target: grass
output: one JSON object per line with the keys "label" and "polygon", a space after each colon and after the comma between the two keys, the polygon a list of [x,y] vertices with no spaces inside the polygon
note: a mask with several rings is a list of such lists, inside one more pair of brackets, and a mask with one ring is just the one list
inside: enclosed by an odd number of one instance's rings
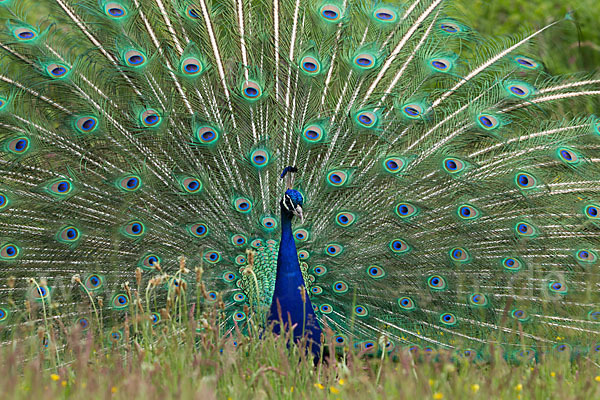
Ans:
{"label": "grass", "polygon": [[162,322],[153,325],[146,313],[127,314],[123,328],[130,340],[99,341],[93,334],[93,324],[85,332],[78,326],[61,328],[66,338],[60,348],[61,362],[57,361],[53,340],[47,347],[39,346],[46,334],[41,327],[26,339],[0,349],[0,382],[3,398],[20,399],[160,399],[180,398],[189,399],[326,399],[392,398],[439,399],[469,398],[478,399],[567,399],[600,397],[600,367],[588,357],[572,358],[568,355],[515,364],[507,363],[492,346],[489,350],[491,356],[484,361],[467,361],[447,352],[412,353],[398,347],[390,353],[374,352],[371,356],[341,348],[334,359],[316,366],[295,346],[287,348],[285,338],[266,333],[260,340],[257,333],[223,338],[218,322],[220,308],[216,306],[204,310],[196,321],[188,311],[189,318],[182,318],[173,310],[172,316],[164,309]]}

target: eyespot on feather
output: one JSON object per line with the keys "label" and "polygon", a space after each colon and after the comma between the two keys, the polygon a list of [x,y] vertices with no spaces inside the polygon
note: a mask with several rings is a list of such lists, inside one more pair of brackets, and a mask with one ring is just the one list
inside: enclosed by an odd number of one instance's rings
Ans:
{"label": "eyespot on feather", "polygon": [[21,155],[26,153],[30,148],[30,141],[28,137],[24,136],[21,136],[8,140],[5,145],[5,149],[9,152],[16,155]]}
{"label": "eyespot on feather", "polygon": [[236,264],[241,266],[246,264],[246,257],[243,255],[237,255],[235,259]]}
{"label": "eyespot on feather", "polygon": [[104,278],[102,275],[96,274],[89,274],[84,280],[84,285],[87,290],[91,292],[97,292],[103,289],[104,285]]}
{"label": "eyespot on feather", "polygon": [[47,65],[46,64],[45,70],[49,77],[53,78],[54,79],[60,79],[64,78],[69,75],[70,69],[67,65],[60,63],[51,63]]}
{"label": "eyespot on feather", "polygon": [[252,203],[249,199],[242,197],[240,197],[234,200],[234,206],[236,210],[237,211],[244,214],[250,213],[252,209]]}
{"label": "eyespot on feather", "polygon": [[355,115],[354,120],[357,126],[362,128],[371,129],[376,128],[379,124],[379,116],[375,112],[366,110],[364,111],[360,111]]}
{"label": "eyespot on feather", "polygon": [[368,309],[366,306],[362,305],[356,305],[354,308],[354,314],[358,317],[365,317],[369,315]]}
{"label": "eyespot on feather", "polygon": [[407,242],[402,239],[394,239],[389,243],[389,247],[392,252],[396,254],[404,254],[410,251],[411,249]]}
{"label": "eyespot on feather", "polygon": [[334,23],[339,22],[342,18],[343,14],[343,10],[339,6],[332,4],[325,4],[320,7],[319,11],[321,18],[325,21],[330,23]]}
{"label": "eyespot on feather", "polygon": [[326,304],[322,304],[319,308],[320,312],[324,314],[329,314],[333,312],[333,308],[330,304],[324,303]]}
{"label": "eyespot on feather", "polygon": [[372,14],[373,18],[379,22],[386,24],[395,24],[398,20],[398,15],[396,11],[389,7],[379,7],[374,10]]}
{"label": "eyespot on feather", "polygon": [[153,253],[151,253],[146,255],[139,261],[138,265],[144,270],[150,271],[151,270],[155,270],[157,266],[159,266],[161,262],[161,258],[157,255]]}
{"label": "eyespot on feather", "polygon": [[323,293],[323,291],[322,287],[318,286],[319,285],[314,285],[310,290],[312,294],[313,295],[317,296]]}
{"label": "eyespot on feather", "polygon": [[310,144],[314,144],[322,142],[325,136],[325,132],[324,128],[316,124],[312,124],[305,127],[302,132],[302,137],[304,141]]}
{"label": "eyespot on feather", "polygon": [[123,177],[118,180],[117,185],[121,190],[128,192],[133,192],[137,190],[141,187],[142,183],[141,178],[136,175],[130,175]]}
{"label": "eyespot on feather", "polygon": [[472,220],[477,218],[480,216],[480,212],[474,207],[468,204],[463,204],[458,207],[457,212],[457,214],[461,220]]}
{"label": "eyespot on feather", "polygon": [[266,150],[258,149],[256,150],[255,150],[251,153],[250,158],[252,165],[257,168],[262,168],[268,165],[269,163],[270,158],[269,154]]}
{"label": "eyespot on feather", "polygon": [[368,276],[369,276],[374,279],[379,279],[384,278],[386,274],[384,269],[380,266],[376,265],[371,265],[366,268],[366,269]]}
{"label": "eyespot on feather", "polygon": [[211,264],[215,264],[219,262],[221,260],[221,256],[219,252],[212,250],[205,252],[203,257],[205,261],[206,261]]}
{"label": "eyespot on feather", "polygon": [[337,281],[332,284],[332,288],[335,294],[342,294],[347,292],[349,288],[346,282],[339,280],[341,281]]}
{"label": "eyespot on feather", "polygon": [[328,256],[336,257],[340,255],[343,251],[344,250],[342,246],[338,244],[333,243],[327,245],[325,250],[325,254],[330,255]]}
{"label": "eyespot on feather", "polygon": [[115,310],[125,310],[129,305],[130,301],[129,296],[125,293],[118,293],[113,296],[113,297],[110,304],[111,304],[111,308]]}
{"label": "eyespot on feather", "polygon": [[162,118],[160,114],[156,110],[152,109],[149,109],[142,112],[139,117],[141,125],[146,128],[155,128],[159,126],[162,122]]}
{"label": "eyespot on feather", "polygon": [[588,219],[592,220],[596,220],[600,219],[600,206],[599,206],[595,204],[589,204],[584,207],[584,214]]}
{"label": "eyespot on feather", "polygon": [[529,173],[521,172],[522,173],[518,173],[515,177],[515,184],[521,189],[531,189],[536,187],[537,185],[537,181],[535,177]]}
{"label": "eyespot on feather", "polygon": [[504,84],[505,91],[509,97],[511,97],[524,100],[530,98],[534,93],[534,88],[530,85],[524,82],[518,81],[509,81]]}
{"label": "eyespot on feather", "polygon": [[444,158],[443,165],[444,170],[450,174],[457,174],[465,170],[466,164],[462,161],[456,158],[450,157],[449,157],[445,159]]}
{"label": "eyespot on feather", "polygon": [[4,243],[0,248],[0,260],[10,260],[18,258],[21,252],[21,251],[20,247],[15,244],[11,243]]}
{"label": "eyespot on feather", "polygon": [[30,27],[19,27],[12,30],[12,32],[13,36],[18,40],[22,42],[30,42],[35,41],[38,35],[38,32],[34,29]]}
{"label": "eyespot on feather", "polygon": [[303,228],[299,228],[294,231],[294,236],[295,240],[302,242],[308,240],[309,236],[309,231]]}
{"label": "eyespot on feather", "polygon": [[304,261],[309,259],[310,257],[310,253],[306,250],[301,250],[299,251],[298,252],[298,257],[299,259]]}
{"label": "eyespot on feather", "polygon": [[240,233],[241,234],[236,234],[231,237],[231,242],[234,246],[238,246],[239,247],[243,246],[247,243],[247,239],[246,236]]}
{"label": "eyespot on feather", "polygon": [[564,147],[559,147],[557,150],[557,154],[559,159],[564,163],[567,165],[571,166],[575,166],[579,164],[580,162],[580,158],[578,154],[574,151],[568,148]]}
{"label": "eyespot on feather", "polygon": [[50,183],[46,188],[48,193],[55,195],[59,197],[64,197],[72,192],[73,187],[70,181],[63,179],[61,179]]}
{"label": "eyespot on feather", "polygon": [[489,301],[486,295],[481,293],[474,293],[470,295],[469,296],[469,304],[476,307],[483,307],[488,306],[489,302]]}
{"label": "eyespot on feather", "polygon": [[449,252],[449,255],[452,261],[458,262],[461,263],[465,263],[470,261],[470,256],[469,252],[465,249],[461,247],[454,247],[456,248],[452,248]]}
{"label": "eyespot on feather", "polygon": [[277,220],[273,217],[269,216],[263,216],[261,219],[261,225],[265,230],[270,231],[271,231],[277,228],[278,224]]}
{"label": "eyespot on feather", "polygon": [[313,273],[317,276],[322,276],[326,274],[327,273],[327,269],[325,266],[321,265],[315,265],[317,266],[313,267]]}
{"label": "eyespot on feather", "polygon": [[317,58],[312,56],[307,55],[302,57],[299,63],[300,68],[303,73],[310,76],[314,76],[320,74],[322,69],[321,63]]}
{"label": "eyespot on feather", "polygon": [[242,97],[249,101],[255,101],[261,98],[262,94],[262,89],[260,85],[256,82],[251,80],[248,80],[243,83],[241,87]]}
{"label": "eyespot on feather", "polygon": [[407,311],[411,311],[415,309],[416,308],[416,304],[415,303],[411,297],[406,297],[406,296],[398,299],[398,304],[402,310]]}
{"label": "eyespot on feather", "polygon": [[77,242],[80,238],[80,231],[75,226],[69,225],[60,229],[57,234],[56,239],[62,243],[71,244]]}
{"label": "eyespot on feather", "polygon": [[200,193],[203,187],[202,182],[198,179],[194,177],[186,177],[180,181],[181,185],[185,192],[192,194]]}
{"label": "eyespot on feather", "polygon": [[397,216],[398,216],[403,219],[408,219],[418,214],[419,210],[417,207],[409,203],[405,202],[401,202],[401,203],[396,204],[394,210]]}
{"label": "eyespot on feather", "polygon": [[123,52],[122,57],[125,66],[133,68],[138,68],[142,67],[146,64],[147,60],[146,55],[140,51],[135,49],[130,49]]}
{"label": "eyespot on feather", "polygon": [[523,221],[519,221],[515,226],[515,232],[518,236],[523,237],[533,237],[537,236],[537,229],[532,225],[526,222]]}
{"label": "eyespot on feather", "polygon": [[202,145],[209,146],[216,144],[219,139],[220,135],[218,131],[214,128],[209,126],[201,126],[194,132],[195,143]]}
{"label": "eyespot on feather", "polygon": [[95,116],[87,115],[76,119],[75,124],[76,129],[79,133],[86,134],[94,132],[98,126],[98,120]]}
{"label": "eyespot on feather", "polygon": [[346,172],[339,170],[336,170],[329,172],[327,176],[327,180],[328,184],[334,187],[340,187],[346,185],[348,182],[348,175]]}
{"label": "eyespot on feather", "polygon": [[513,272],[519,271],[523,266],[523,263],[518,259],[514,257],[509,257],[501,260],[502,266],[503,266],[505,270]]}
{"label": "eyespot on feather", "polygon": [[385,171],[391,174],[396,174],[404,169],[405,165],[405,161],[402,158],[398,157],[388,157],[384,159],[383,158],[382,163],[383,167]]}
{"label": "eyespot on feather", "polygon": [[5,193],[1,192],[0,193],[0,212],[4,210],[8,207],[10,203],[10,199],[9,198]]}
{"label": "eyespot on feather", "polygon": [[145,226],[142,222],[137,220],[134,220],[127,223],[122,229],[122,233],[126,236],[132,238],[138,238],[143,236],[146,232]]}
{"label": "eyespot on feather", "polygon": [[581,249],[575,252],[575,254],[576,260],[581,263],[586,264],[591,264],[595,263],[598,259],[598,256],[596,252],[590,249]]}
{"label": "eyespot on feather", "polygon": [[356,216],[354,213],[350,212],[338,212],[335,218],[335,221],[338,226],[344,227],[348,227],[352,225],[356,220]]}
{"label": "eyespot on feather", "polygon": [[197,20],[201,18],[202,14],[201,10],[197,8],[192,5],[189,5],[186,9],[185,16],[192,20]]}
{"label": "eyespot on feather", "polygon": [[127,18],[128,12],[124,5],[116,2],[108,2],[103,7],[105,14],[110,18],[116,20]]}
{"label": "eyespot on feather", "polygon": [[427,283],[430,289],[435,291],[439,291],[444,290],[447,288],[447,284],[445,279],[442,276],[438,275],[432,275],[427,279]]}
{"label": "eyespot on feather", "polygon": [[190,235],[197,238],[202,238],[206,237],[209,233],[209,229],[207,225],[206,224],[201,222],[197,222],[186,227],[187,230]]}
{"label": "eyespot on feather", "polygon": [[562,295],[566,295],[568,293],[568,289],[566,285],[566,284],[563,283],[558,281],[550,281],[548,284],[548,288],[550,292]]}
{"label": "eyespot on feather", "polygon": [[187,57],[180,62],[180,70],[185,76],[190,78],[199,76],[204,71],[204,67],[202,63],[198,58],[194,57]]}
{"label": "eyespot on feather", "polygon": [[456,316],[452,313],[447,312],[441,314],[439,319],[441,323],[447,326],[454,326],[457,324],[458,320]]}

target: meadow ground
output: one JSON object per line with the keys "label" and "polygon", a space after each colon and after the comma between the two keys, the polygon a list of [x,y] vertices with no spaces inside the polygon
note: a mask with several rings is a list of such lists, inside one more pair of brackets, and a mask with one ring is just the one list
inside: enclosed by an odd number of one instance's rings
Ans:
{"label": "meadow ground", "polygon": [[287,349],[283,339],[264,334],[261,340],[254,335],[222,339],[214,319],[182,322],[164,319],[158,324],[125,322],[129,329],[120,331],[121,340],[108,340],[101,344],[93,339],[92,327],[86,331],[65,327],[59,321],[57,330],[69,337],[58,347],[47,341],[45,329],[24,323],[21,335],[30,330],[29,338],[0,348],[0,399],[172,399],[376,399],[586,399],[600,398],[600,365],[590,356],[566,354],[517,363],[507,362],[493,346],[486,349],[485,361],[469,361],[449,352],[440,352],[411,354],[408,350],[395,349],[392,353],[375,351],[369,356],[343,348],[332,362],[316,366],[295,348]]}

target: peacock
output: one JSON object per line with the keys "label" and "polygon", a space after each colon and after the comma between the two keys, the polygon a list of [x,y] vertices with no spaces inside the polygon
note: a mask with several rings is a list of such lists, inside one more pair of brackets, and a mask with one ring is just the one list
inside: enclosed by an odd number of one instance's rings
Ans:
{"label": "peacock", "polygon": [[272,327],[277,334],[291,329],[294,339],[307,338],[314,355],[328,348],[354,348],[366,354],[404,350],[429,353],[442,348],[468,360],[484,357],[492,343],[510,360],[530,360],[546,353],[593,355],[600,352],[600,119],[592,114],[600,92],[600,79],[593,74],[553,77],[537,55],[536,40],[542,33],[573,22],[571,15],[527,34],[498,38],[485,38],[455,16],[445,0],[218,0],[2,0],[0,38],[0,337],[24,339],[23,320],[43,330],[41,344],[59,346],[68,327],[101,333],[113,344],[132,338],[133,315],[145,314],[150,328],[207,307],[217,307],[222,336]]}

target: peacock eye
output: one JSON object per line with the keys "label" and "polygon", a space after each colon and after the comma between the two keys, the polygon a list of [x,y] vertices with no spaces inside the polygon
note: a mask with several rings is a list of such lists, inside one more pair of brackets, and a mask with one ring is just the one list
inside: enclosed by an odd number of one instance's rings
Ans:
{"label": "peacock eye", "polygon": [[8,151],[14,154],[19,155],[26,153],[30,147],[30,139],[24,136],[22,136],[11,140],[7,143],[6,147]]}
{"label": "peacock eye", "polygon": [[262,94],[262,89],[258,82],[253,81],[249,80],[242,84],[241,89],[242,95],[244,99],[251,102],[255,101],[261,98]]}
{"label": "peacock eye", "polygon": [[130,237],[131,238],[135,238],[143,236],[145,234],[146,228],[144,224],[140,221],[131,221],[122,228],[122,233],[126,236]]}
{"label": "peacock eye", "polygon": [[450,158],[446,158],[443,162],[443,167],[447,173],[451,174],[452,175],[456,175],[463,171],[466,167],[466,163],[461,160],[457,158],[451,157]]}
{"label": "peacock eye", "polygon": [[403,254],[409,252],[411,249],[407,242],[402,239],[394,239],[389,243],[389,247],[393,253],[398,254]]}

